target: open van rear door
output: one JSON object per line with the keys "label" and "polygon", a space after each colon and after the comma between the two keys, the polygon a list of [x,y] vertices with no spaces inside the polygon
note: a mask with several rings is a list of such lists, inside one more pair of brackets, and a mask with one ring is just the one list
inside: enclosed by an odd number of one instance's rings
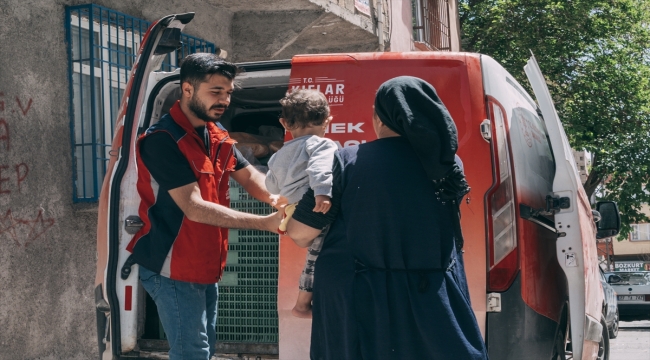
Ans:
{"label": "open van rear door", "polygon": [[136,349],[138,337],[139,303],[145,297],[140,292],[136,267],[133,274],[121,274],[120,270],[130,254],[126,247],[139,223],[132,215],[137,215],[140,199],[136,187],[137,174],[134,145],[138,135],[138,129],[145,114],[147,93],[150,89],[150,76],[160,65],[166,55],[180,47],[181,29],[194,18],[194,13],[167,16],[153,23],[144,36],[120,105],[107,169],[99,200],[97,240],[97,270],[95,282],[95,299],[97,314],[97,331],[100,359],[115,359]]}
{"label": "open van rear door", "polygon": [[566,276],[569,295],[569,314],[573,359],[597,359],[598,345],[602,332],[600,321],[603,294],[600,289],[596,245],[596,231],[591,213],[590,203],[579,179],[576,166],[568,140],[555,108],[544,78],[533,55],[524,68],[540,107],[548,132],[556,163],[556,172],[553,184],[553,198],[563,205],[557,207],[555,215],[555,228],[558,234],[556,245],[557,258]]}

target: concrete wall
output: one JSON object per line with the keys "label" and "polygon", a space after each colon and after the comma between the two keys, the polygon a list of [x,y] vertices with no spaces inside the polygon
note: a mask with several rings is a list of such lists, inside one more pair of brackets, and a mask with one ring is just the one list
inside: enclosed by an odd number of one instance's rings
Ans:
{"label": "concrete wall", "polygon": [[[315,4],[329,12],[330,12],[363,29],[373,34],[378,35],[375,25],[369,16],[358,11],[355,7],[355,0],[309,0],[310,2]],[[372,7],[375,0],[370,0],[371,13],[372,15]],[[383,29],[386,31],[387,27]]]}
{"label": "concrete wall", "polygon": [[329,53],[342,52],[365,52],[378,50],[378,43],[374,35],[352,24],[330,12],[317,9],[315,10],[268,11],[247,11],[237,12],[233,19],[233,55],[232,60],[237,62],[276,59],[288,59],[297,54]]}
{"label": "concrete wall", "polygon": [[[88,3],[74,0],[0,0],[0,139],[0,360],[35,359],[91,359],[97,357],[93,287],[96,255],[96,204],[73,204],[72,199],[72,166],[69,105],[68,62],[65,40],[65,6]],[[150,21],[171,13],[196,12],[196,18],[186,27],[185,32],[212,42],[229,52],[233,60],[261,60],[290,57],[294,54],[343,51],[374,51],[377,47],[376,35],[306,0],[280,0],[276,2],[212,0],[162,0],[154,2],[142,0],[96,0],[95,4]]]}
{"label": "concrete wall", "polygon": [[413,32],[413,19],[411,5],[411,1],[393,1],[390,3],[392,16],[391,20],[390,33],[390,51],[401,52],[413,51],[413,40],[412,36]]}
{"label": "concrete wall", "polygon": [[449,3],[450,24],[451,40],[451,51],[456,52],[461,51],[460,44],[460,24],[459,17],[458,0],[450,0]]}

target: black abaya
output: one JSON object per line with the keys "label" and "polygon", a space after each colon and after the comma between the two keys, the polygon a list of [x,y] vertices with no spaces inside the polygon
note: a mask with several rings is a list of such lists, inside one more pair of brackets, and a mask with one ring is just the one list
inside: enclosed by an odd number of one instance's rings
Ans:
{"label": "black abaya", "polygon": [[[454,246],[456,231],[453,216],[457,216],[458,205],[440,197],[434,184],[429,178],[413,148],[405,137],[392,137],[341,150],[337,156],[335,168],[335,194],[333,211],[336,215],[315,266],[311,358],[315,360],[366,359],[370,360],[389,359],[451,359],[456,360],[487,359],[485,346],[470,305],[462,262]],[[309,225],[310,206],[308,192],[298,206],[294,219]]]}

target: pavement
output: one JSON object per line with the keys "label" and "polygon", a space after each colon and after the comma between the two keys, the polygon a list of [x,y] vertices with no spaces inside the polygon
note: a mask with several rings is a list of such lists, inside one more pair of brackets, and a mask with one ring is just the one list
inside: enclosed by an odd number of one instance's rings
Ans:
{"label": "pavement", "polygon": [[650,360],[650,320],[638,320],[621,318],[619,325],[619,332],[617,338],[610,340],[610,356],[609,360]]}
{"label": "pavement", "polygon": [[[610,339],[610,355],[609,360],[650,360],[650,320],[640,320],[632,318],[621,318],[619,325],[619,332],[616,339]],[[219,354],[214,356],[211,360],[257,360],[278,359],[277,355],[267,355],[263,356],[250,354]],[[155,359],[168,359],[167,355],[160,354],[163,356]]]}

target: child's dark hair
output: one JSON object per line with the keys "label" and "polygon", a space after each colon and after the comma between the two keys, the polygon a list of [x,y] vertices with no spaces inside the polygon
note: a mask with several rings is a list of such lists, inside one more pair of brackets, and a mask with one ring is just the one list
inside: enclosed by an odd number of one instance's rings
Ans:
{"label": "child's dark hair", "polygon": [[187,56],[182,60],[180,74],[181,84],[188,81],[196,89],[201,83],[206,81],[208,77],[214,74],[218,74],[223,76],[232,81],[241,71],[236,65],[228,62],[214,54],[208,53],[195,53]]}
{"label": "child's dark hair", "polygon": [[322,125],[326,119],[330,116],[330,111],[327,100],[324,95],[319,90],[305,89],[301,89],[293,91],[280,100],[282,107],[282,118],[284,118],[289,128],[303,128],[314,125]]}

